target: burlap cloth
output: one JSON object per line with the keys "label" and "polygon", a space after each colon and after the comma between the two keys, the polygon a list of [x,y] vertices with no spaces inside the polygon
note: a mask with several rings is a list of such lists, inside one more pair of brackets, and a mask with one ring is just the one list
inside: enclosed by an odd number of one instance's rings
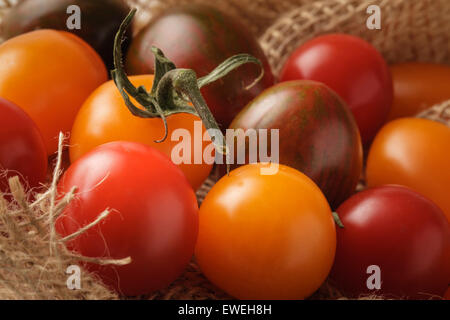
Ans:
{"label": "burlap cloth", "polygon": [[[389,63],[409,61],[424,61],[450,64],[450,1],[446,0],[252,0],[128,0],[131,5],[140,9],[135,22],[135,32],[164,10],[180,3],[203,3],[217,7],[239,18],[258,38],[275,73],[278,74],[285,60],[299,44],[320,34],[334,32],[341,32],[359,36],[367,40],[377,48]],[[17,181],[12,181],[16,203],[8,204],[0,198],[0,299],[112,299],[120,298],[102,286],[100,280],[82,271],[82,290],[68,290],[66,284],[67,277],[66,270],[68,265],[79,262],[79,258],[71,255],[52,233],[51,221],[61,210],[64,204],[54,203],[52,188],[37,200],[31,201]],[[142,298],[157,299],[221,299],[230,297],[209,283],[201,274],[193,261],[182,276],[167,289]],[[420,116],[450,124],[450,100],[423,112]],[[379,5],[382,13],[382,30],[370,30],[366,27],[367,7],[374,4]],[[345,298],[326,283],[312,298]],[[217,177],[213,174],[198,192],[199,203],[213,184]],[[7,13],[7,8],[21,0],[0,0],[0,16]],[[49,217],[50,210],[53,218]]]}

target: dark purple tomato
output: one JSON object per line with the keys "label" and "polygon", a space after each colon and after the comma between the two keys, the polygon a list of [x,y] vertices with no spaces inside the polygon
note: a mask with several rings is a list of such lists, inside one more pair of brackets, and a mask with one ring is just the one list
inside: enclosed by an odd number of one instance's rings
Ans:
{"label": "dark purple tomato", "polygon": [[[5,17],[3,22],[4,28],[3,37],[6,39],[31,31],[38,29],[54,29],[66,31],[73,33],[83,39],[93,47],[100,55],[109,69],[113,69],[113,46],[115,34],[118,30],[121,23],[128,13],[129,9],[125,1],[121,0],[25,0],[11,9]],[[73,13],[67,13],[68,6],[77,5],[81,11],[81,28],[72,30],[67,29],[67,20]],[[123,49],[125,50],[128,44],[125,41]],[[127,38],[131,38],[131,32],[129,32]]]}
{"label": "dark purple tomato", "polygon": [[[248,105],[234,120],[231,125],[230,129],[268,129],[268,133],[273,129],[279,129],[279,162],[301,171],[312,179],[321,189],[334,209],[354,192],[362,170],[362,148],[361,141],[356,123],[351,113],[345,104],[336,93],[323,84],[314,81],[300,80],[281,83],[265,91]],[[271,134],[267,141],[269,154],[274,151]],[[249,139],[244,144],[247,156],[251,159]],[[235,149],[241,148],[244,140],[235,139]]]}
{"label": "dark purple tomato", "polygon": [[177,7],[166,12],[142,30],[132,41],[126,63],[126,69],[129,74],[144,74],[153,73],[154,59],[151,49],[152,44],[161,49],[168,58],[174,62],[177,67],[194,69],[199,77],[205,76],[226,59],[234,55],[244,53],[253,55],[263,63],[265,74],[263,79],[250,89],[246,90],[247,86],[253,83],[260,73],[260,67],[256,65],[244,65],[220,80],[202,89],[203,94],[212,112],[222,129],[226,129],[238,112],[250,101],[265,89],[273,85],[274,79],[265,55],[256,40],[246,27],[231,17],[211,7],[200,5],[189,5]]}
{"label": "dark purple tomato", "polygon": [[387,119],[393,101],[393,89],[391,76],[386,63],[378,51],[369,43],[361,38],[344,34],[328,34],[313,39],[300,46],[287,61],[283,69],[280,80],[285,81],[304,79],[314,80],[322,82],[338,93],[342,99],[346,102],[353,113],[360,130],[363,144],[367,146]]}
{"label": "dark purple tomato", "polygon": [[24,111],[14,104],[5,99],[0,98],[0,192],[8,192],[8,178],[18,175],[23,183],[28,187],[37,187],[40,182],[44,182],[47,170],[47,154],[42,135],[33,121]]}
{"label": "dark purple tomato", "polygon": [[450,226],[442,210],[435,204],[421,195],[405,187],[392,185],[364,190],[345,201],[337,210],[345,228],[337,228],[337,248],[335,262],[331,276],[340,291],[351,298],[366,294],[384,295],[388,298],[401,298],[428,299],[434,296],[443,297],[450,280]]}

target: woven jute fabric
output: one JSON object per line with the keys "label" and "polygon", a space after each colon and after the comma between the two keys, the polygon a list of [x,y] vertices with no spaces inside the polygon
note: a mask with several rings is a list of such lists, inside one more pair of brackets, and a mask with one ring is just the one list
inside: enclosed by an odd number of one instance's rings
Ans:
{"label": "woven jute fabric", "polygon": [[[9,180],[10,193],[4,194],[0,193],[0,299],[34,299],[38,300],[47,299],[116,299],[117,295],[106,289],[98,278],[82,269],[80,265],[84,261],[102,264],[114,264],[121,265],[130,263],[129,257],[121,261],[81,257],[69,251],[65,246],[65,242],[81,234],[88,229],[89,225],[81,229],[77,232],[64,238],[59,237],[56,232],[54,222],[64,209],[75,197],[75,188],[65,195],[58,199],[56,192],[56,185],[61,172],[63,145],[64,138],[61,133],[58,155],[55,165],[52,181],[43,193],[26,192],[17,175]],[[109,212],[105,211],[90,225],[94,226],[108,216]],[[79,280],[71,279],[71,275],[75,276]]]}
{"label": "woven jute fabric", "polygon": [[[374,45],[389,63],[412,61],[423,61],[450,64],[450,0],[252,0],[128,0],[129,5],[139,9],[134,26],[135,32],[169,8],[182,4],[201,3],[216,7],[239,19],[258,39],[269,60],[275,74],[278,75],[285,60],[298,45],[318,35],[337,32],[360,36]],[[57,239],[52,239],[49,216],[52,192],[45,192],[38,204],[30,200],[17,180],[12,180],[15,202],[10,204],[0,199],[0,299],[114,299],[119,297],[103,287],[100,281],[85,271],[82,272],[82,290],[68,290],[66,268],[71,264],[80,262],[79,257],[73,257]],[[203,277],[194,260],[181,277],[165,290],[140,298],[153,299],[225,299],[231,298],[215,287]],[[425,111],[419,116],[450,124],[450,101],[446,101]],[[378,5],[381,11],[381,30],[369,30],[366,25],[368,5]],[[342,295],[327,283],[312,298],[343,299]],[[197,193],[200,203],[217,179],[217,174],[213,174]],[[0,17],[7,13],[7,9],[21,0],[0,0]],[[61,205],[52,211],[60,212]]]}

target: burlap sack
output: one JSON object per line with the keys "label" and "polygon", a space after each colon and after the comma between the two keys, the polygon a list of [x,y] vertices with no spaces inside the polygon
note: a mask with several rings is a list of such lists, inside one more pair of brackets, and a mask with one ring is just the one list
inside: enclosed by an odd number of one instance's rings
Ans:
{"label": "burlap sack", "polygon": [[[450,1],[446,0],[243,0],[128,0],[131,6],[140,8],[135,24],[135,32],[167,8],[183,3],[202,3],[217,7],[240,19],[258,38],[276,74],[278,74],[285,60],[300,43],[320,34],[334,32],[340,32],[357,35],[371,42],[383,55],[389,63],[409,61],[426,61],[450,64]],[[10,206],[0,199],[0,299],[113,299],[119,297],[105,289],[97,279],[83,271],[82,291],[67,290],[67,266],[80,260],[64,249],[54,236],[50,236],[52,228],[48,219],[52,207],[51,192],[47,192],[37,205],[28,202],[19,183],[13,181],[17,204]],[[194,261],[182,276],[168,288],[143,298],[160,299],[220,299],[229,297],[209,283],[201,274]],[[450,100],[423,112],[421,116],[450,124]],[[368,5],[380,6],[382,16],[381,30],[369,30],[366,26]],[[336,290],[325,284],[313,298],[343,298]],[[200,203],[217,178],[213,174],[198,193]],[[21,0],[0,0],[0,16],[7,13],[7,8]]]}

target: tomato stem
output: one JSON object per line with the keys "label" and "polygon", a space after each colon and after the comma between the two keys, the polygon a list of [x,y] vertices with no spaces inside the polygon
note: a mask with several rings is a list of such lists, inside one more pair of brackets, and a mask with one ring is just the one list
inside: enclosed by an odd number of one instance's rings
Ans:
{"label": "tomato stem", "polygon": [[335,222],[338,226],[338,227],[343,228],[345,228],[344,224],[343,224],[341,219],[340,218],[338,213],[336,212],[332,212],[333,217]]}
{"label": "tomato stem", "polygon": [[[187,113],[199,116],[209,133],[217,151],[222,154],[228,154],[225,139],[217,123],[199,89],[222,78],[234,70],[247,63],[252,63],[260,66],[261,72],[257,79],[252,84],[246,88],[248,90],[264,77],[264,70],[261,62],[256,58],[247,54],[238,54],[224,61],[209,74],[199,79],[193,69],[178,69],[173,62],[166,58],[160,49],[152,46],[152,51],[155,57],[155,75],[152,89],[149,93],[143,86],[136,88],[131,82],[125,72],[122,63],[122,44],[124,35],[136,12],[136,9],[132,9],[121,25],[115,37],[114,50],[114,64],[115,68],[111,73],[113,79],[124,100],[127,107],[133,115],[143,118],[161,118],[164,123],[164,136],[156,142],[163,142],[167,137],[168,131],[166,118],[172,114]],[[130,96],[136,100],[142,107],[135,106],[131,100]]]}

